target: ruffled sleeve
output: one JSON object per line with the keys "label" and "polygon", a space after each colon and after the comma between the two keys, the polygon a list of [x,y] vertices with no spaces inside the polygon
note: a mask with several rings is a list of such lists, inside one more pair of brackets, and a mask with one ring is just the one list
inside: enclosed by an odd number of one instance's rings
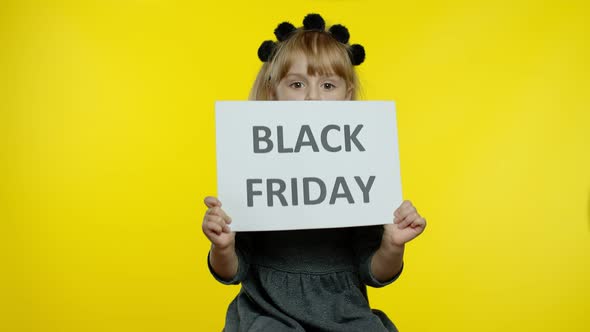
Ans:
{"label": "ruffled sleeve", "polygon": [[233,278],[228,280],[221,277],[214,271],[211,265],[210,260],[210,250],[207,257],[208,267],[210,272],[215,279],[219,282],[226,285],[235,285],[240,283],[246,279],[248,273],[251,249],[251,237],[249,233],[243,233],[239,232],[241,233],[236,233],[235,244],[235,248],[236,254],[238,258],[238,270],[236,274]]}
{"label": "ruffled sleeve", "polygon": [[374,254],[380,246],[384,229],[382,224],[373,226],[355,227],[353,230],[353,237],[352,241],[358,263],[361,282],[372,287],[383,287],[392,283],[400,276],[403,269],[403,262],[402,267],[398,273],[390,279],[385,281],[380,281],[375,278],[371,272],[371,261]]}

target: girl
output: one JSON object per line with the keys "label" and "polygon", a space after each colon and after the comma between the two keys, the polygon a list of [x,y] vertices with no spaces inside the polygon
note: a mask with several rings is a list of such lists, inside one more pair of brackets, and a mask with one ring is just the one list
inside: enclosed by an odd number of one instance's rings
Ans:
{"label": "girl", "polygon": [[[398,331],[394,325],[383,312],[369,307],[365,286],[382,287],[396,281],[402,270],[405,244],[423,232],[426,223],[409,200],[405,201],[394,211],[394,224],[363,227],[263,232],[232,232],[229,227],[231,219],[222,208],[222,204],[216,197],[205,197],[207,207],[202,226],[204,233],[211,243],[208,259],[208,266],[213,276],[223,284],[242,284],[240,292],[228,307],[224,331]],[[281,23],[274,32],[279,42],[265,41],[258,50],[258,56],[264,63],[257,77],[250,95],[250,100],[353,100],[357,98],[358,82],[354,67],[364,61],[365,54],[362,45],[348,45],[349,33],[342,25],[334,25],[326,32],[324,20],[317,13],[305,16],[302,27],[297,29],[288,22]]]}

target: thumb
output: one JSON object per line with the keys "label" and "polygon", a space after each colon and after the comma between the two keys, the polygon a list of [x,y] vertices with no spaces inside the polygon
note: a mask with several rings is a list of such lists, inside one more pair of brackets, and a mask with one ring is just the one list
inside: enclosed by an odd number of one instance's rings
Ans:
{"label": "thumb", "polygon": [[204,200],[205,205],[209,208],[216,207],[221,207],[222,204],[221,203],[216,197],[212,196],[206,196]]}

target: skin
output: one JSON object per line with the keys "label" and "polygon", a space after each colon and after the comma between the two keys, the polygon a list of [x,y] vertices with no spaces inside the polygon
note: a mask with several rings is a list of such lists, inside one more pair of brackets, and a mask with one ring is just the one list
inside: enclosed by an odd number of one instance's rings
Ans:
{"label": "skin", "polygon": [[[410,201],[406,200],[395,210],[393,217],[394,223],[384,225],[384,231],[380,247],[372,257],[371,266],[371,272],[378,281],[385,281],[390,279],[398,273],[402,267],[405,244],[417,237],[423,232],[426,226],[426,221],[419,213]],[[305,56],[301,56],[293,64],[286,76],[281,80],[276,88],[273,96],[275,100],[350,100],[352,93],[342,78],[335,75],[318,76],[318,75],[311,76],[307,74],[307,60]],[[222,203],[215,197],[209,196],[204,199],[207,210],[203,219],[202,230],[211,243],[210,262],[215,272],[223,279],[230,280],[236,275],[238,268],[238,258],[235,252],[235,233],[230,230],[231,219],[222,208]]]}

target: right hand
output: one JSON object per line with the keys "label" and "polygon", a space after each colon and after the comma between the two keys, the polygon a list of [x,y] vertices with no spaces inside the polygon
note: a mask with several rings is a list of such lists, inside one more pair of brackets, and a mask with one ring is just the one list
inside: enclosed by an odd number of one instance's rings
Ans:
{"label": "right hand", "polygon": [[205,235],[214,246],[219,249],[225,249],[234,246],[235,242],[235,232],[232,232],[228,225],[231,223],[231,219],[221,208],[221,202],[215,197],[209,196],[204,199],[204,203],[208,208],[204,216],[202,228]]}

